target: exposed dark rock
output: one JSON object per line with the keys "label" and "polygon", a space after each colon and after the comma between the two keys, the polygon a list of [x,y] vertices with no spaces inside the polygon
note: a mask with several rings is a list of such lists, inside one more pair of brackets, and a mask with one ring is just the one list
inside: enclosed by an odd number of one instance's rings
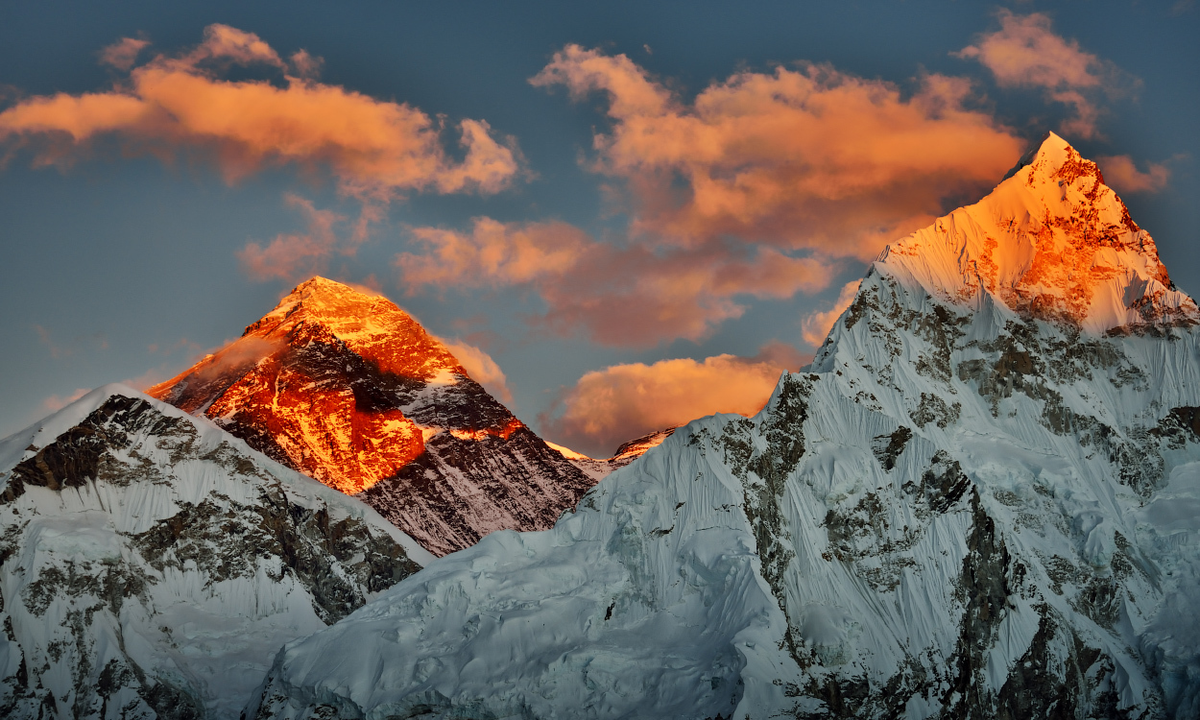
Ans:
{"label": "exposed dark rock", "polygon": [[912,430],[904,426],[900,426],[889,435],[878,436],[874,438],[873,447],[873,452],[883,468],[889,471],[895,467],[898,456],[902,453],[912,436]]}

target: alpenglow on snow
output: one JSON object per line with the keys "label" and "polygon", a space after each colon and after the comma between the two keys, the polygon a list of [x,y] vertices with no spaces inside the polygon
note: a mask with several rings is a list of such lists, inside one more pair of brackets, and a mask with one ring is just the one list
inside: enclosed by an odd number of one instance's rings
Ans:
{"label": "alpenglow on snow", "polygon": [[344,619],[280,651],[261,691],[246,708],[247,718],[367,717],[520,718],[1193,718],[1200,716],[1200,317],[1193,300],[1173,286],[1149,235],[1135,223],[1097,169],[1060,138],[1050,134],[989,196],[888,247],[873,265],[807,372],[783,375],[768,405],[754,418],[720,415],[691,422],[636,462],[604,479],[546,533],[495,532],[473,547],[436,561]]}
{"label": "alpenglow on snow", "polygon": [[537,436],[470,377],[449,349],[391,301],[318,276],[296,287],[275,309],[247,328],[241,338],[172,379],[150,389],[147,393],[192,413],[203,415],[274,459],[343,492],[359,497],[437,556],[467,547],[498,529],[538,530],[548,528],[596,482]]}

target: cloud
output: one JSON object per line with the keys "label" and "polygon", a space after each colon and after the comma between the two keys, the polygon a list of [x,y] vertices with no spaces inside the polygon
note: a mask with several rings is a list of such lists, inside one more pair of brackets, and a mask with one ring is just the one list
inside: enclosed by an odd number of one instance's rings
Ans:
{"label": "cloud", "polygon": [[1081,49],[1077,41],[1065,39],[1051,31],[1052,20],[1040,12],[1020,17],[1007,10],[1001,10],[998,15],[1002,29],[980,36],[976,43],[952,54],[960,58],[977,60],[990,70],[1001,87],[1020,87],[1043,88],[1049,100],[1072,106],[1076,115],[1063,123],[1062,131],[1084,138],[1097,136],[1096,122],[1101,112],[1095,100],[1099,93],[1115,94],[1127,90],[1134,81],[1111,63]]}
{"label": "cloud", "polygon": [[1170,177],[1170,169],[1164,164],[1150,163],[1146,172],[1139,171],[1129,155],[1098,157],[1096,161],[1104,176],[1106,183],[1120,192],[1125,193],[1156,192],[1166,187]]}
{"label": "cloud", "polygon": [[137,57],[143,49],[150,44],[148,40],[126,37],[102,50],[99,55],[101,63],[111,66],[119,70],[128,71],[135,63]]}
{"label": "cloud", "polygon": [[743,71],[708,86],[689,102],[652,78],[627,57],[568,45],[530,82],[541,87],[564,85],[575,99],[597,91],[607,95],[611,132],[595,134],[593,169],[622,181],[617,188],[632,217],[631,233],[667,243],[691,245],[725,237],[836,256],[869,259],[888,241],[926,223],[942,211],[942,201],[991,186],[1021,153],[1023,142],[989,115],[968,107],[973,99],[968,80],[929,74],[919,80],[916,93],[906,97],[896,85],[843,73],[830,66],[809,64],[790,69],[781,66],[768,73]]}
{"label": "cloud", "polygon": [[832,309],[810,313],[802,320],[802,335],[805,341],[815,347],[821,346],[839,317],[852,303],[860,285],[861,280],[855,280],[842,287]]}
{"label": "cloud", "polygon": [[298,280],[324,273],[328,266],[328,261],[339,245],[339,238],[334,228],[335,224],[345,221],[345,217],[331,211],[317,209],[310,201],[290,193],[284,196],[287,204],[300,210],[305,217],[308,228],[305,234],[279,234],[265,247],[256,242],[250,242],[241,250],[236,253],[243,269],[251,278],[258,280],[280,279],[289,280]]}
{"label": "cloud", "polygon": [[684,424],[693,419],[719,412],[753,415],[767,402],[782,370],[771,363],[754,361],[726,354],[707,358],[700,362],[688,358],[663,360],[650,365],[639,363],[617,365],[586,374],[560,398],[561,414],[556,417],[545,415],[539,417],[545,435],[570,447],[602,457],[621,443],[657,430]]}
{"label": "cloud", "polygon": [[537,278],[561,273],[575,266],[591,242],[582,231],[566,223],[556,222],[506,224],[484,217],[474,219],[471,233],[427,227],[413,228],[411,236],[428,251],[424,254],[403,253],[396,258],[396,263],[402,270],[405,281],[412,286],[453,284],[459,281],[477,285],[501,285],[528,282]]}
{"label": "cloud", "polygon": [[445,345],[467,372],[469,376],[481,385],[491,394],[498,397],[505,403],[511,403],[513,399],[511,391],[508,387],[506,376],[490,355],[480,348],[460,340],[447,340],[443,338],[436,338]]}
{"label": "cloud", "polygon": [[[301,51],[291,56],[291,66],[257,35],[217,23],[206,28],[202,44],[180,56],[157,55],[147,63],[133,67],[140,41],[125,39],[101,53],[106,62],[119,68],[129,62],[130,75],[111,90],[77,95],[62,93],[27,98],[0,113],[0,141],[28,144],[35,148],[35,164],[66,163],[83,152],[97,139],[112,136],[121,140],[129,152],[149,152],[168,157],[184,149],[214,160],[230,182],[270,164],[328,168],[344,194],[379,200],[410,191],[495,193],[507,187],[519,171],[519,157],[511,141],[497,142],[483,120],[464,119],[458,124],[463,160],[453,160],[441,144],[441,122],[406,104],[380,100],[314,79],[320,60]],[[252,65],[273,70],[279,76],[275,84],[265,80],[228,81],[220,76],[232,65]]]}
{"label": "cloud", "polygon": [[90,391],[88,388],[78,388],[74,392],[64,396],[52,395],[46,398],[42,402],[42,406],[46,412],[55,412],[69,405],[82,397]]}
{"label": "cloud", "polygon": [[814,357],[813,353],[801,352],[792,345],[776,340],[772,340],[761,347],[758,353],[753,357],[748,359],[752,362],[766,363],[772,366],[794,372],[811,363]]}
{"label": "cloud", "polygon": [[413,228],[412,237],[425,252],[399,254],[395,261],[410,294],[426,287],[499,287],[522,284],[536,289],[549,308],[534,323],[560,335],[584,334],[594,341],[609,345],[652,346],[673,338],[701,339],[718,323],[739,316],[746,310],[741,298],[787,299],[799,292],[815,292],[826,286],[834,271],[821,259],[789,256],[776,249],[713,241],[691,247],[652,248],[645,244],[618,245],[596,241],[580,230],[566,223],[501,223],[489,218],[476,218],[470,233],[434,228]]}

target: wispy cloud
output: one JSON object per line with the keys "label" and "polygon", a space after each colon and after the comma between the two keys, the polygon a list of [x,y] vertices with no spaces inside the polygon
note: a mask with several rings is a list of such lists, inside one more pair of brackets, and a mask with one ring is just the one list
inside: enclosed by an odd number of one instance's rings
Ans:
{"label": "wispy cloud", "polygon": [[491,394],[507,404],[514,400],[505,374],[491,356],[485,350],[460,339],[449,340],[442,338],[438,338],[451,352],[467,372],[469,376],[481,385]]}
{"label": "wispy cloud", "polygon": [[555,441],[578,450],[603,455],[629,439],[718,412],[753,415],[767,402],[781,374],[781,368],[772,364],[729,355],[720,355],[699,361],[687,358],[664,360],[648,365],[642,363],[622,364],[587,373],[561,397],[557,413],[542,415],[539,420],[545,435]]}
{"label": "wispy cloud", "polygon": [[822,345],[836,321],[852,302],[858,290],[861,280],[855,280],[843,286],[832,308],[822,311],[816,311],[809,314],[802,320],[802,335],[805,341],[816,348]]}
{"label": "wispy cloud", "polygon": [[1071,106],[1075,115],[1064,122],[1061,129],[1063,133],[1089,139],[1098,134],[1097,121],[1102,111],[1096,100],[1103,94],[1114,95],[1134,89],[1138,81],[1122,71],[1113,64],[1083,50],[1077,41],[1065,39],[1052,31],[1052,21],[1047,15],[1036,13],[1022,16],[1005,9],[998,13],[1001,29],[980,36],[975,43],[954,54],[958,57],[977,60],[990,70],[1001,87],[1026,87],[1043,89],[1049,100]]}
{"label": "wispy cloud", "polygon": [[150,44],[148,40],[137,38],[130,38],[126,37],[102,50],[99,54],[99,58],[102,64],[109,65],[121,71],[129,71],[136,62],[137,57],[143,49]]}
{"label": "wispy cloud", "polygon": [[51,395],[43,400],[41,405],[45,412],[55,412],[69,405],[82,397],[90,391],[86,388],[77,388],[74,392],[64,395]]}
{"label": "wispy cloud", "polygon": [[1145,172],[1139,170],[1129,155],[1097,157],[1096,161],[1104,176],[1106,183],[1120,193],[1131,193],[1156,192],[1166,187],[1170,179],[1170,169],[1167,165],[1159,163],[1149,163]]}
{"label": "wispy cloud", "polygon": [[307,231],[303,233],[280,233],[266,247],[257,242],[249,242],[237,255],[244,271],[256,280],[281,279],[297,281],[326,271],[331,257],[340,243],[335,225],[344,222],[347,218],[332,211],[315,208],[312,202],[289,192],[285,197],[286,204],[302,212],[307,225]]}

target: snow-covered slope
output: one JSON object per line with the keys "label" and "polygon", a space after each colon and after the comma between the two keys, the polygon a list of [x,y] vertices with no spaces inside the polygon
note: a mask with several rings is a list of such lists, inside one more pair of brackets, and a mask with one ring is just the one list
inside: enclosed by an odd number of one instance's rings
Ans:
{"label": "snow-covered slope", "polygon": [[437,556],[468,546],[497,529],[545,529],[595,482],[547,445],[472,379],[446,347],[390,301],[317,276],[297,287],[271,312],[247,328],[240,339],[171,380],[150,389],[148,393],[192,413],[202,414],[274,459],[349,494],[356,494]]}
{"label": "snow-covered slope", "polygon": [[208,422],[117,384],[98,389],[0,445],[0,718],[236,718],[246,698],[262,680],[273,654],[283,643],[325,628],[433,558],[368,507],[272,461]]}
{"label": "snow-covered slope", "polygon": [[656,431],[621,444],[612,457],[605,459],[596,459],[557,444],[547,441],[547,445],[561,454],[582,471],[598,482],[616,470],[628,465],[653,448],[659,445],[678,428],[673,427]]}
{"label": "snow-covered slope", "polygon": [[873,266],[807,373],[785,374],[765,409],[752,419],[729,415],[697,420],[597,486],[549,532],[493,534],[474,547],[438,561],[342,621],[282,650],[248,716],[260,718],[339,717],[705,718],[852,717],[887,718],[1195,718],[1200,708],[1200,340],[1193,301],[1172,288],[1148,235],[1131,223],[1097,170],[1052,135],[992,195],[891,246]]}

